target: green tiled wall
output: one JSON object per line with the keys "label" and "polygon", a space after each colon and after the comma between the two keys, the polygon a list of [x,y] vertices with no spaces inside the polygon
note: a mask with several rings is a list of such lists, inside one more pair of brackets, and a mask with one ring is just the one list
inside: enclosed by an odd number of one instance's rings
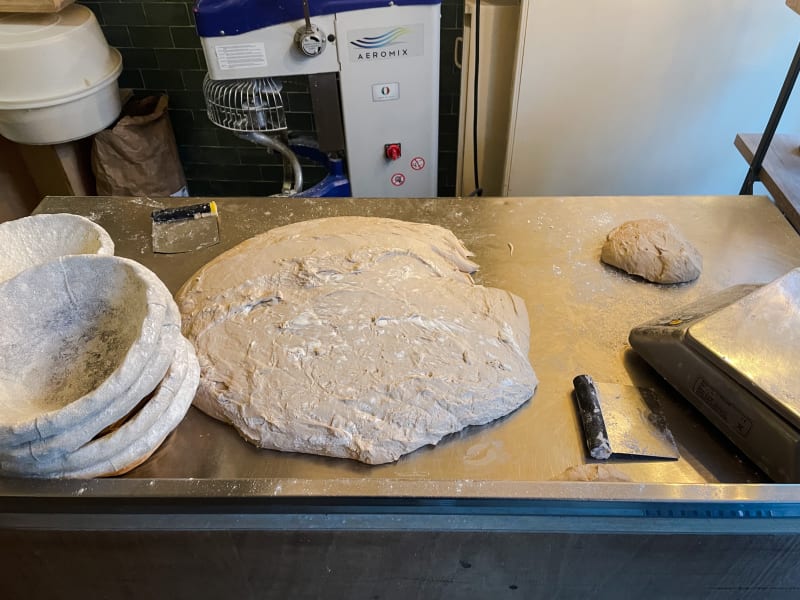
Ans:
{"label": "green tiled wall", "polygon": [[[201,86],[205,72],[205,62],[193,21],[192,2],[142,2],[138,0],[96,0],[83,3],[94,11],[109,43],[121,51],[125,63],[119,84],[142,94],[166,92],[170,98],[170,115],[191,193],[195,195],[225,196],[248,195],[269,195],[279,191],[283,171],[278,157],[211,124],[206,117]],[[442,0],[439,162],[439,196],[453,196],[455,191],[460,73],[453,63],[453,50],[456,37],[462,34],[464,0]],[[293,131],[313,132],[314,126],[306,77],[283,78],[288,124]],[[304,173],[307,182],[312,183],[324,176],[324,170],[307,164]]]}

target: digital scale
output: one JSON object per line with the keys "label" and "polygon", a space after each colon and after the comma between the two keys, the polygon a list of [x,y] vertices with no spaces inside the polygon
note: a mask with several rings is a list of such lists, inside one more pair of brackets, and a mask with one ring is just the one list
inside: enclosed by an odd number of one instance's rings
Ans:
{"label": "digital scale", "polygon": [[796,269],[766,285],[737,285],[634,328],[629,335],[630,344],[659,374],[697,408],[741,450],[776,482],[800,482],[800,269]]}

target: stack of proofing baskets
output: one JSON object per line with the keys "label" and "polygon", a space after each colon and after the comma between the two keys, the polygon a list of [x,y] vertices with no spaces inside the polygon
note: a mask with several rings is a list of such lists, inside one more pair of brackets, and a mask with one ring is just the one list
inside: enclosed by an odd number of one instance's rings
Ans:
{"label": "stack of proofing baskets", "polygon": [[135,261],[113,256],[113,243],[106,232],[90,220],[72,214],[34,215],[0,225],[0,246],[5,249],[0,261],[0,301],[5,313],[0,323],[0,474],[25,477],[82,478],[116,475],[129,471],[148,459],[186,415],[199,382],[199,367],[193,347],[180,333],[180,314],[169,291],[156,275]]}

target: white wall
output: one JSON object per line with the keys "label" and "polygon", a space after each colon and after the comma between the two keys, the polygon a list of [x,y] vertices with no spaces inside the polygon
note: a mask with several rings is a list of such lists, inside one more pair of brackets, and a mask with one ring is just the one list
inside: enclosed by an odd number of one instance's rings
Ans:
{"label": "white wall", "polygon": [[[786,7],[783,0],[524,0],[521,42],[518,54],[518,87],[515,93],[505,187],[508,195],[696,194],[736,194],[746,173],[746,163],[732,145],[736,133],[762,131],[800,39],[800,16]],[[795,92],[779,129],[794,134],[800,124],[800,91]]]}

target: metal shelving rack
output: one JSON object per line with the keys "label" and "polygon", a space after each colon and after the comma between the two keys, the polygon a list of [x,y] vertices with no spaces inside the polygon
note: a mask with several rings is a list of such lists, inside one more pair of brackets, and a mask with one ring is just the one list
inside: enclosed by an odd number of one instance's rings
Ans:
{"label": "metal shelving rack", "polygon": [[[777,205],[796,230],[800,231],[800,136],[776,135],[776,131],[800,72],[800,43],[796,51],[763,134],[737,134],[735,146],[749,163],[749,168],[740,191],[740,195],[752,195],[755,181],[761,181],[772,195]],[[787,0],[786,5],[800,15],[800,0]]]}

